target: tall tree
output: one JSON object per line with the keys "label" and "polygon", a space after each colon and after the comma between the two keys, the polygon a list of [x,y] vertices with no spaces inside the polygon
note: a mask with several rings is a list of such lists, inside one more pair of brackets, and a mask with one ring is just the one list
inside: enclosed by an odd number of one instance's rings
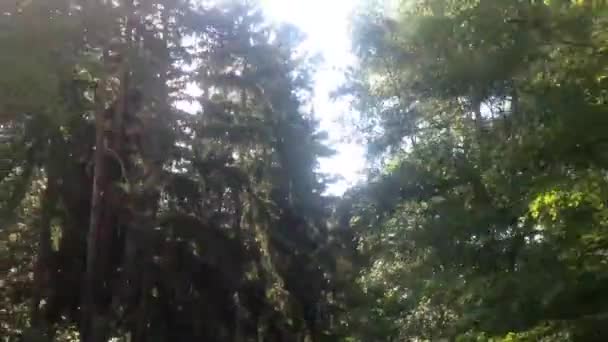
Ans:
{"label": "tall tree", "polygon": [[[317,157],[332,152],[323,145],[309,104],[311,60],[294,54],[300,35],[294,28],[268,26],[255,5],[239,3],[222,5],[196,4],[186,1],[23,1],[3,9],[1,38],[10,53],[0,58],[0,67],[8,72],[16,64],[16,74],[1,81],[2,136],[8,143],[1,151],[6,168],[2,168],[2,234],[9,238],[7,255],[38,240],[37,247],[8,262],[13,268],[7,276],[10,311],[16,313],[23,300],[28,300],[31,314],[22,314],[25,320],[2,322],[7,334],[21,334],[27,340],[79,338],[84,341],[105,341],[114,337],[139,341],[160,340],[258,341],[263,340],[319,340],[331,334],[327,319],[333,266],[325,223],[330,211],[316,169]],[[199,102],[203,111],[191,114],[177,110],[177,102],[185,100]],[[204,90],[203,96],[194,99],[185,89],[192,83]],[[33,269],[34,285],[18,290],[27,280],[28,269]],[[38,260],[33,268],[27,265],[33,259]]]}
{"label": "tall tree", "polygon": [[606,19],[599,3],[562,1],[402,1],[399,14],[373,13],[361,16],[355,27],[355,47],[362,61],[345,91],[355,94],[355,104],[362,114],[362,134],[369,138],[372,156],[383,161],[368,185],[353,193],[351,225],[361,231],[360,247],[368,257],[359,281],[365,294],[372,298],[364,316],[350,318],[371,320],[377,329],[363,329],[360,339],[419,339],[458,338],[462,340],[603,340],[605,316],[602,303],[604,232],[602,220],[605,160],[602,151],[605,122]]}

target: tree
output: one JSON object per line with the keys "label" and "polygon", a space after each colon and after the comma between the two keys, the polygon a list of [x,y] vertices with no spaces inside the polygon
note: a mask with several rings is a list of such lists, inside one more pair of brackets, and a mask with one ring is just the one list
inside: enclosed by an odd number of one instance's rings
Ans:
{"label": "tree", "polygon": [[351,227],[360,230],[360,247],[368,258],[358,282],[371,301],[362,305],[367,319],[380,329],[360,331],[361,340],[458,338],[462,340],[602,340],[605,308],[600,304],[603,280],[603,226],[602,221],[605,160],[602,153],[606,104],[603,91],[606,62],[605,47],[605,18],[600,7],[565,1],[537,2],[509,1],[403,1],[401,14],[394,20],[378,12],[362,16],[355,28],[355,49],[362,60],[344,91],[355,96],[355,106],[363,114],[362,128],[370,143],[372,156],[381,159],[381,166],[366,186],[350,195],[358,199],[351,207]]}
{"label": "tree", "polygon": [[[333,262],[326,225],[330,203],[321,195],[325,188],[316,172],[316,158],[332,152],[323,143],[312,114],[307,108],[312,60],[293,54],[300,35],[293,27],[269,27],[254,4],[196,5],[187,1],[55,1],[28,1],[3,9],[2,25],[8,27],[0,37],[10,53],[0,59],[3,71],[18,64],[14,77],[3,78],[2,116],[3,162],[2,234],[10,239],[2,255],[21,252],[6,263],[16,270],[7,275],[9,298],[4,303],[17,319],[2,323],[7,335],[33,340],[52,339],[103,341],[113,338],[127,338],[138,341],[161,340],[320,340],[332,334],[329,322]],[[179,100],[199,101],[203,111],[192,114],[176,109]],[[205,93],[198,99],[185,92],[188,83],[198,84]],[[29,40],[32,36],[44,43],[30,54]]]}

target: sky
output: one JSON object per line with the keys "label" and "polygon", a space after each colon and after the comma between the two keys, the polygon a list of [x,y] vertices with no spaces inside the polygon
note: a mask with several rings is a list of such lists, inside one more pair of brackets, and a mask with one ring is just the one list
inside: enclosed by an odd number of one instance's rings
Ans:
{"label": "sky", "polygon": [[320,171],[322,172],[341,176],[341,180],[329,186],[328,193],[334,195],[340,195],[351,186],[362,179],[362,173],[365,163],[365,148],[357,143],[344,141],[345,130],[339,122],[344,117],[349,115],[349,109],[347,103],[343,101],[333,101],[330,97],[331,92],[337,88],[343,80],[345,68],[355,60],[350,51],[351,46],[349,30],[349,20],[358,0],[261,0],[266,14],[271,20],[279,22],[288,22],[297,26],[306,34],[307,38],[305,45],[312,53],[321,53],[324,60],[315,76],[315,89],[314,106],[317,117],[320,121],[321,129],[328,132],[330,146],[336,150],[337,154],[329,158],[320,159]]}

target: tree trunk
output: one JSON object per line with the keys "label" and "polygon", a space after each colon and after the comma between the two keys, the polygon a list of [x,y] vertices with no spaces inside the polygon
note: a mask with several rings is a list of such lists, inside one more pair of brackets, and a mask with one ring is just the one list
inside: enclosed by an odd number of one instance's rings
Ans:
{"label": "tree trunk", "polygon": [[135,330],[133,334],[134,337],[133,342],[145,342],[147,334],[147,318],[149,295],[151,279],[150,278],[150,272],[146,268],[151,266],[144,263],[144,268],[142,278],[140,297],[136,315]]}
{"label": "tree trunk", "polygon": [[97,88],[95,101],[96,105],[95,119],[96,133],[96,137],[94,157],[94,164],[93,185],[89,229],[87,237],[86,269],[85,274],[85,281],[83,294],[81,332],[81,340],[85,342],[99,342],[103,341],[103,331],[98,331],[103,327],[95,323],[100,320],[96,317],[98,309],[95,304],[95,296],[98,279],[97,261],[98,255],[98,239],[102,229],[101,225],[103,209],[103,194],[107,187],[105,157],[106,140],[104,126],[104,117],[105,113],[103,96],[100,96],[103,89],[98,89],[106,85],[101,81]]}
{"label": "tree trunk", "polygon": [[106,131],[106,121],[105,98],[102,96],[106,82],[99,82],[95,100],[96,106],[95,117],[96,137],[94,161],[95,165],[94,169],[90,224],[87,240],[87,256],[83,305],[83,316],[81,340],[87,342],[106,342],[109,326],[108,307],[107,303],[100,304],[97,296],[109,290],[108,268],[114,266],[109,264],[107,249],[111,246],[108,241],[115,227],[117,214],[116,210],[103,195],[109,194],[111,184],[108,178],[106,160],[109,152],[121,165],[122,177],[126,178],[122,152],[123,148],[124,116],[128,110],[129,104],[128,96],[129,92],[129,56],[131,45],[133,26],[132,16],[133,8],[133,0],[128,0],[124,7],[126,45],[123,52],[123,60],[119,62],[120,92],[112,115],[111,132]]}

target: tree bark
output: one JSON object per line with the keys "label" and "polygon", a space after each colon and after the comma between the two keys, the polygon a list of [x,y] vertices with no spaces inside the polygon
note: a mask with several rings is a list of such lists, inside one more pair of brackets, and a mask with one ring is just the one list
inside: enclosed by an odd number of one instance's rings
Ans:
{"label": "tree bark", "polygon": [[[124,116],[128,109],[129,103],[128,97],[129,91],[129,55],[131,47],[133,24],[132,18],[133,6],[133,0],[127,0],[124,6],[125,28],[125,36],[126,42],[121,63],[119,67],[120,89],[115,109],[112,115],[111,132],[106,132],[106,99],[102,96],[106,82],[100,81],[96,90],[95,128],[96,140],[95,145],[93,187],[91,205],[90,224],[87,239],[87,250],[84,295],[82,306],[83,312],[81,332],[81,340],[87,342],[105,342],[107,338],[109,319],[106,312],[109,308],[100,306],[97,296],[102,294],[107,281],[109,263],[107,250],[110,246],[107,242],[111,238],[114,227],[117,208],[113,208],[105,197],[109,192],[111,184],[108,178],[106,161],[108,152],[112,152],[119,163],[124,164],[122,159],[124,123]],[[121,165],[122,172],[125,172],[124,165]],[[128,176],[123,174],[123,178]]]}
{"label": "tree bark", "polygon": [[103,196],[107,186],[105,159],[106,139],[104,126],[105,106],[101,87],[105,86],[104,82],[99,82],[96,91],[95,101],[96,105],[95,117],[96,137],[94,157],[94,164],[93,185],[89,229],[87,237],[86,269],[82,305],[81,340],[85,342],[99,342],[103,341],[103,332],[97,331],[102,328],[96,322],[97,309],[95,303],[95,296],[98,278],[97,276],[98,241],[101,231],[101,225],[103,209]]}

